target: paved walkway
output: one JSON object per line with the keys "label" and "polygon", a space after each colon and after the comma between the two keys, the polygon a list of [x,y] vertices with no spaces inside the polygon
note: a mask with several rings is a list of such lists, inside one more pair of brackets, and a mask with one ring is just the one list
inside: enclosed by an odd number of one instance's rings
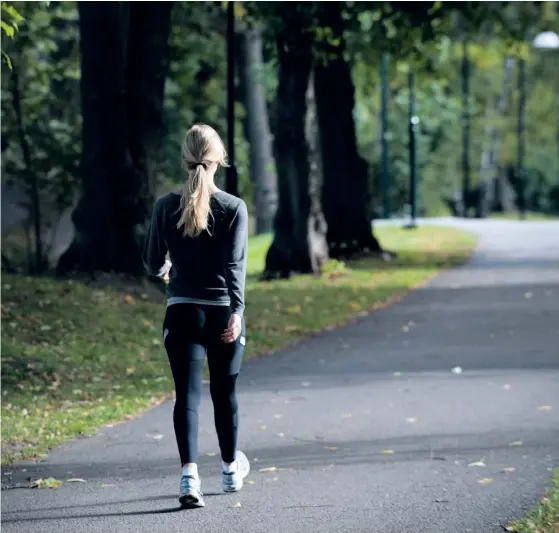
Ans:
{"label": "paved walkway", "polygon": [[[132,422],[101,431],[95,438],[75,442],[50,455],[45,463],[14,468],[15,479],[31,476],[79,477],[88,480],[86,484],[65,484],[57,490],[14,489],[2,493],[2,524],[4,533],[183,532],[267,532],[491,533],[502,531],[501,525],[533,505],[551,478],[551,468],[559,464],[559,223],[478,222],[460,222],[481,235],[479,249],[468,266],[444,273],[425,288],[414,292],[401,302],[338,330],[308,340],[294,348],[245,366],[241,384],[242,446],[253,463],[252,482],[238,496],[219,493],[219,463],[208,395],[202,406],[201,464],[207,508],[196,511],[177,511],[178,468],[171,419],[172,403],[167,403]],[[450,371],[457,365],[464,370],[459,375]],[[275,472],[259,472],[271,466],[280,469]],[[486,466],[467,466],[478,461]]]}

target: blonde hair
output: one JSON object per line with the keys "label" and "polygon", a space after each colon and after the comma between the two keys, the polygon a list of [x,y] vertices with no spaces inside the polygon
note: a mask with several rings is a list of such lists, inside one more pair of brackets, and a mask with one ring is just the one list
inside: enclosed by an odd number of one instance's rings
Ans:
{"label": "blonde hair", "polygon": [[183,163],[188,172],[188,179],[183,188],[180,206],[181,216],[177,225],[178,230],[183,228],[183,235],[193,237],[200,235],[208,226],[208,218],[210,214],[210,204],[212,180],[212,174],[207,171],[214,164],[221,166],[227,166],[227,156],[224,144],[216,131],[208,125],[202,124],[195,124],[187,133],[182,146],[182,153]]}

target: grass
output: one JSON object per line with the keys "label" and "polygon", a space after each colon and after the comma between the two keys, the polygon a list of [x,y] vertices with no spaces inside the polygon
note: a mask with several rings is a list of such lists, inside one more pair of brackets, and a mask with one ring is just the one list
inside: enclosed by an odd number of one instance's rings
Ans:
{"label": "grass", "polygon": [[[161,340],[161,323],[164,312],[163,300],[156,301],[140,291],[129,293],[95,289],[78,282],[4,275],[2,281],[2,463],[6,463],[43,454],[53,447],[71,438],[92,434],[102,425],[132,417],[172,393],[172,381]],[[346,321],[362,311],[382,305],[432,276],[440,269],[463,262],[469,255],[475,244],[475,237],[452,228],[422,227],[413,231],[389,227],[377,229],[377,234],[384,246],[399,253],[398,259],[390,262],[367,258],[347,265],[331,261],[322,277],[296,276],[289,280],[258,283],[256,275],[263,267],[270,236],[252,237],[249,246],[246,317],[249,331],[245,357],[258,356],[279,348],[303,336]]]}
{"label": "grass", "polygon": [[[558,220],[559,218],[558,216],[543,213],[531,212],[527,212],[525,215],[524,220],[529,221],[545,221]],[[505,213],[492,213],[489,218],[499,220],[521,220],[519,214],[516,212],[507,212]]]}
{"label": "grass", "polygon": [[540,501],[538,505],[523,518],[510,524],[505,530],[516,533],[559,533],[559,467],[554,471],[552,488]]}

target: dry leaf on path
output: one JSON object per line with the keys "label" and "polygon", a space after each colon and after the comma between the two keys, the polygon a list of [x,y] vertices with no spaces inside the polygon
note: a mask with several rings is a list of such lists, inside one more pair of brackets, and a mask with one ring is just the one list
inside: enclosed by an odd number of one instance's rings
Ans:
{"label": "dry leaf on path", "polygon": [[503,468],[502,471],[504,473],[511,473],[515,471],[517,469],[514,467],[505,467],[507,468]]}
{"label": "dry leaf on path", "polygon": [[394,451],[392,450],[386,449],[388,450],[383,450],[382,453],[385,454],[394,454]]}
{"label": "dry leaf on path", "polygon": [[478,479],[478,483],[483,485],[487,485],[491,483],[492,483],[493,479],[491,478],[484,478],[479,480]]}
{"label": "dry leaf on path", "polygon": [[36,488],[59,488],[62,483],[61,481],[51,477],[50,478],[44,479],[39,479],[34,481],[33,483],[33,487]]}
{"label": "dry leaf on path", "polygon": [[325,450],[334,451],[338,450],[338,448],[333,446],[325,446],[324,448]]}

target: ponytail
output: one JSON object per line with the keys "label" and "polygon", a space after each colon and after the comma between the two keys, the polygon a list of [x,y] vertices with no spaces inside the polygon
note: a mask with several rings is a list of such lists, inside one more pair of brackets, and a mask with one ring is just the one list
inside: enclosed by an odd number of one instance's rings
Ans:
{"label": "ponytail", "polygon": [[210,184],[207,178],[207,167],[205,163],[198,162],[189,167],[189,177],[183,189],[180,204],[181,216],[177,225],[178,230],[183,228],[183,236],[195,237],[199,235],[208,228],[208,218],[210,214]]}

